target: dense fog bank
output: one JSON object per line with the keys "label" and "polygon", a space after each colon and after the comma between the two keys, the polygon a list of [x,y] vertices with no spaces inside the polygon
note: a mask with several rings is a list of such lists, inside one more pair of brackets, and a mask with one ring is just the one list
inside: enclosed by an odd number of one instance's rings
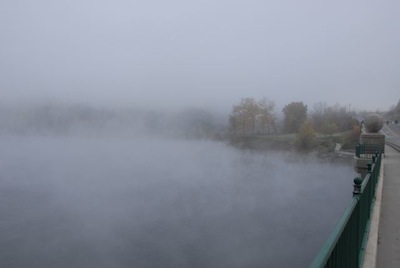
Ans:
{"label": "dense fog bank", "polygon": [[218,113],[213,113],[201,108],[185,108],[174,110],[157,110],[134,108],[103,108],[87,105],[70,105],[58,103],[47,103],[16,106],[0,105],[0,135],[17,136],[43,135],[50,136],[70,136],[103,137],[157,137],[197,139],[221,139],[227,134],[227,117]]}
{"label": "dense fog bank", "polygon": [[307,267],[351,198],[353,171],[350,165],[333,165],[308,157],[299,158],[289,153],[272,153],[262,154],[234,149],[218,142],[153,139],[119,139],[68,137],[2,137],[0,141],[0,211],[1,219],[0,230],[2,234],[0,263],[1,267],[46,267]]}

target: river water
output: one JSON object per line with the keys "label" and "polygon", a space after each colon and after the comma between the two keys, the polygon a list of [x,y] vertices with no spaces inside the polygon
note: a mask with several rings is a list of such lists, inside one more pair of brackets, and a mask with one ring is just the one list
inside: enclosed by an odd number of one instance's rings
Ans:
{"label": "river water", "polygon": [[1,137],[0,145],[0,267],[247,267],[307,267],[331,230],[351,198],[352,182],[355,174],[351,165],[324,163],[312,157],[275,152],[259,153],[238,150],[219,142],[148,139],[106,139],[38,137]]}

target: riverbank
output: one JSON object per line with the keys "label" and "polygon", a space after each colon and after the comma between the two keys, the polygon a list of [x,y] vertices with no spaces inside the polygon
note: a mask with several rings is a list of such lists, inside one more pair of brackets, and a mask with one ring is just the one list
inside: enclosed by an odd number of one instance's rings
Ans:
{"label": "riverbank", "polygon": [[260,152],[273,151],[289,151],[301,154],[313,155],[322,160],[338,162],[350,162],[354,159],[355,146],[348,146],[350,145],[343,146],[343,142],[345,139],[345,134],[339,134],[327,136],[320,135],[315,138],[312,148],[308,150],[299,150],[296,146],[296,134],[286,134],[284,135],[256,136],[250,137],[243,137],[230,140],[229,144],[237,148],[245,150],[252,150]]}

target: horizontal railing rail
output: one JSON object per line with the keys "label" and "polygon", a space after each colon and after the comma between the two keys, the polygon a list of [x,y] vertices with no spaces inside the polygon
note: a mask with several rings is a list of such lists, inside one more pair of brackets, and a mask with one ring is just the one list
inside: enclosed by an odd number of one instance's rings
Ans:
{"label": "horizontal railing rail", "polygon": [[[354,184],[353,197],[350,203],[347,207],[324,245],[313,261],[310,267],[314,268],[325,267],[361,267],[364,257],[366,244],[369,232],[370,218],[374,200],[375,200],[375,191],[380,172],[382,155],[381,151],[372,155],[370,164],[368,164],[368,171],[364,178],[358,177],[354,179]],[[363,145],[359,145],[359,150],[364,151]]]}
{"label": "horizontal railing rail", "polygon": [[378,144],[357,144],[356,147],[355,151],[356,157],[370,158],[376,154],[377,153],[382,154],[384,151],[384,145]]}

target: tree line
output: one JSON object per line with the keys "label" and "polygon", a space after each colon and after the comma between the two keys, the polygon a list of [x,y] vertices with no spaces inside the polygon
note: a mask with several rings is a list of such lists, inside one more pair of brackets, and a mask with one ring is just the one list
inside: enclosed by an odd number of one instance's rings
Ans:
{"label": "tree line", "polygon": [[251,98],[243,98],[239,103],[232,106],[232,111],[229,117],[229,131],[231,140],[236,140],[245,137],[251,137],[263,135],[297,134],[297,145],[304,148],[312,146],[313,140],[318,133],[324,135],[329,135],[340,132],[351,131],[358,133],[359,123],[355,117],[355,113],[350,111],[346,106],[341,106],[338,104],[330,106],[322,102],[316,103],[311,111],[307,105],[300,101],[291,102],[284,106],[282,110],[283,117],[279,121],[275,108],[276,106],[274,102],[265,98],[258,100]]}
{"label": "tree line", "polygon": [[397,124],[399,122],[400,118],[400,100],[399,100],[396,105],[392,106],[387,113],[387,118],[394,121]]}
{"label": "tree line", "polygon": [[239,104],[233,106],[232,111],[229,117],[230,130],[233,136],[246,136],[258,134],[271,134],[272,132],[276,132],[276,116],[274,111],[275,103],[266,99],[262,99],[258,101],[252,98],[243,98]]}

